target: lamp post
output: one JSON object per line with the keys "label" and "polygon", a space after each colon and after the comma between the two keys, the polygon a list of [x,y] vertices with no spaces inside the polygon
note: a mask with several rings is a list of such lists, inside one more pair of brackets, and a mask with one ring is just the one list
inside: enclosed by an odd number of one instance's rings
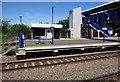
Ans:
{"label": "lamp post", "polygon": [[52,24],[55,22],[53,21],[54,19],[53,20],[54,12],[54,8],[55,8],[53,4],[52,9]]}
{"label": "lamp post", "polygon": [[[51,27],[52,35],[52,46],[54,43],[54,27]],[[53,20],[54,12],[54,4],[52,7],[52,25],[54,22],[54,18]]]}
{"label": "lamp post", "polygon": [[22,48],[23,47],[23,43],[22,32],[22,16],[20,16],[20,28],[19,41],[19,48]]}

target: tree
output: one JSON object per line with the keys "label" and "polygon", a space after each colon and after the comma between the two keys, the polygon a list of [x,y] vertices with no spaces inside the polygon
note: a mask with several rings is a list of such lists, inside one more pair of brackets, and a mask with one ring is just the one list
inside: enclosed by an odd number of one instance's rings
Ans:
{"label": "tree", "polygon": [[67,29],[69,29],[69,17],[68,19],[62,20],[61,20],[56,24],[62,24],[63,26],[61,30],[61,37],[66,37]]}
{"label": "tree", "polygon": [[8,19],[3,19],[2,21],[2,25],[1,28],[2,26],[1,30],[2,28],[2,33],[5,34],[9,33],[8,32],[8,29],[11,27],[10,22],[12,22]]}
{"label": "tree", "polygon": [[[11,34],[15,36],[19,36],[20,30],[20,24],[16,24],[12,25],[12,26],[9,30],[9,34]],[[26,25],[22,24],[21,28],[22,26],[22,33],[26,36],[30,34],[30,28]]]}
{"label": "tree", "polygon": [[62,24],[63,26],[61,30],[62,33],[66,33],[66,30],[69,29],[69,19],[64,19],[66,20],[61,20],[56,24]]}

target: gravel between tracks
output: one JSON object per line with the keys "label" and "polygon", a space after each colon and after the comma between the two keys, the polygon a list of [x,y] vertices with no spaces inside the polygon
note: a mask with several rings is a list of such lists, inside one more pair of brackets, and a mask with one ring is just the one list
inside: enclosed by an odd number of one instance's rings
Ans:
{"label": "gravel between tracks", "polygon": [[16,56],[3,56],[2,58],[2,62],[7,62],[12,61],[16,61]]}
{"label": "gravel between tracks", "polygon": [[51,66],[37,67],[33,68],[29,68],[18,70],[9,71],[1,73],[3,74],[2,77],[3,80],[86,80],[91,78],[100,76],[101,75],[107,75],[105,74],[113,73],[118,71],[118,57],[111,57],[113,58],[108,58],[96,60],[88,61],[79,62],[63,64]]}

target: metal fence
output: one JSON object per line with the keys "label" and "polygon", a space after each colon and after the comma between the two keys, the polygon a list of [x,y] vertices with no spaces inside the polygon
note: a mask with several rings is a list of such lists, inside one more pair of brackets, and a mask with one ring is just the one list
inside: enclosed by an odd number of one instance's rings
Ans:
{"label": "metal fence", "polygon": [[11,51],[12,50],[17,48],[18,46],[18,42],[19,38],[17,36],[13,37],[11,37],[13,36],[9,37],[8,36],[1,39],[4,40],[9,38],[9,40],[7,42],[3,43],[0,44],[1,45],[0,49],[1,47],[0,51],[0,54],[3,55],[4,55]]}

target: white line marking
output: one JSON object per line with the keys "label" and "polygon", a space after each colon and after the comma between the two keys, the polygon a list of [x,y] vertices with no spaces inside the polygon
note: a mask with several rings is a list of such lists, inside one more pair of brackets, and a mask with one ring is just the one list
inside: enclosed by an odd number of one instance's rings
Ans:
{"label": "white line marking", "polygon": [[59,63],[57,61],[53,60],[54,63]]}
{"label": "white line marking", "polygon": [[33,65],[31,66],[35,66],[35,63],[34,62],[30,63]]}
{"label": "white line marking", "polygon": [[63,61],[59,59],[60,62],[64,62]]}
{"label": "white line marking", "polygon": [[[64,46],[66,45],[58,46],[53,46],[52,48],[56,49],[57,47],[57,49],[60,48],[69,48],[74,47],[72,48],[79,47],[84,47],[88,46],[86,47],[95,46],[103,46],[104,45],[105,46],[110,45],[108,46],[113,45],[119,45],[119,43],[117,42],[113,43],[109,42],[111,43],[102,44],[104,43],[96,44],[91,43],[93,44],[89,44],[83,45],[84,44],[80,45],[73,45],[69,46],[71,45],[68,45]],[[34,48],[34,49],[38,50],[36,49],[51,49],[51,46],[45,46],[47,47],[42,48],[44,47],[38,47]],[[34,47],[27,47],[29,48],[25,48],[25,50],[32,50],[33,48]]]}
{"label": "white line marking", "polygon": [[50,61],[47,61],[48,64],[51,64]]}
{"label": "white line marking", "polygon": [[17,65],[16,63],[15,68],[18,68],[18,64]]}
{"label": "white line marking", "polygon": [[38,63],[41,65],[43,65],[43,63],[41,62]]}
{"label": "white line marking", "polygon": [[7,65],[6,69],[9,69],[10,67],[10,65]]}
{"label": "white line marking", "polygon": [[24,67],[27,67],[27,63],[24,63]]}

